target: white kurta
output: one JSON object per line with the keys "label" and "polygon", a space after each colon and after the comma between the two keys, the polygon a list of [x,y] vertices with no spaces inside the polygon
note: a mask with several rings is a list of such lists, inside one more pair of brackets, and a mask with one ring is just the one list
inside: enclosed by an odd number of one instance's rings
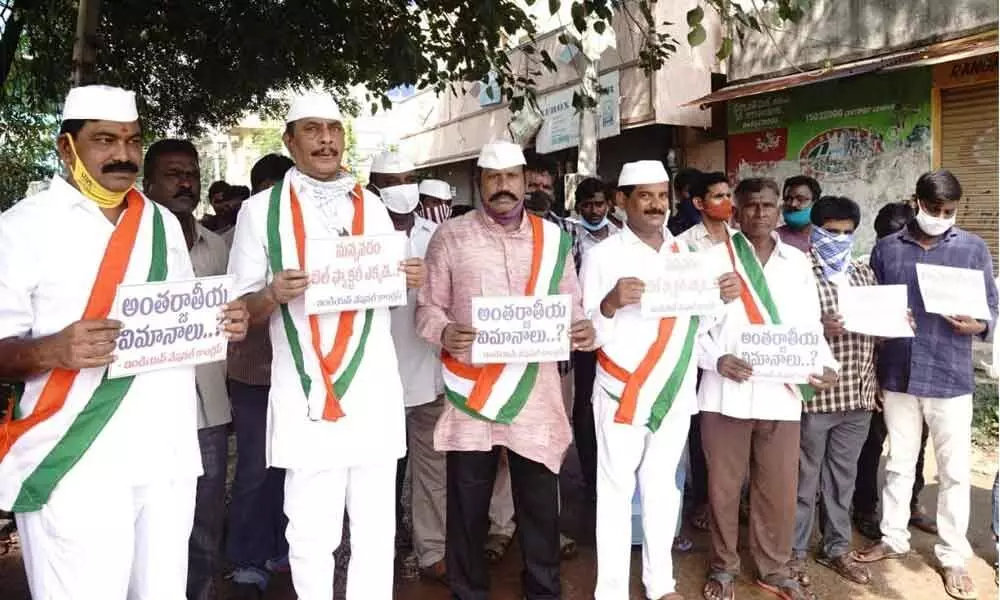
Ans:
{"label": "white kurta", "polygon": [[[770,382],[752,382],[738,383],[720,376],[717,371],[718,358],[726,354],[736,354],[739,334],[749,323],[743,303],[737,300],[727,305],[724,318],[702,340],[703,351],[701,365],[704,371],[698,393],[701,411],[720,413],[733,418],[748,419],[800,421],[802,411],[801,400],[789,386]],[[783,324],[821,327],[821,311],[811,262],[801,251],[780,241],[775,234],[776,245],[763,270],[767,283]],[[835,370],[839,370],[839,364],[833,357],[825,342],[821,346],[820,363]]]}
{"label": "white kurta", "polygon": [[[115,227],[93,203],[57,175],[48,190],[23,200],[0,217],[0,338],[17,337],[37,338],[55,334],[82,317],[108,241]],[[145,484],[153,481],[198,477],[201,473],[201,460],[197,437],[197,403],[192,366],[143,373],[135,377],[120,406],[73,470],[88,472],[96,489],[105,481]],[[186,280],[194,276],[183,232],[174,216],[161,207],[167,241],[167,280]],[[23,414],[29,414],[40,396],[45,375],[27,381],[20,406]],[[76,379],[78,385],[101,379],[104,369],[83,369]],[[148,266],[149,250],[145,247],[134,250],[134,256],[144,256]],[[0,463],[0,491],[7,463]],[[6,497],[0,506],[9,506]]]}
{"label": "white kurta", "polygon": [[[695,343],[694,352],[674,402],[656,432],[652,432],[638,416],[633,424],[615,423],[615,415],[619,405],[600,384],[600,379],[595,383],[593,399],[598,450],[597,487],[597,541],[598,571],[594,597],[598,600],[626,600],[629,596],[629,578],[631,535],[631,501],[638,482],[642,506],[643,538],[643,581],[647,596],[656,599],[675,590],[671,549],[682,497],[675,477],[687,438],[691,415],[697,411],[695,387],[697,364],[697,347]],[[634,371],[657,337],[659,318],[643,316],[638,305],[621,308],[610,320],[600,313],[600,303],[622,277],[649,279],[659,258],[670,253],[675,239],[666,231],[664,243],[658,252],[639,239],[627,226],[593,248],[585,256],[581,272],[585,308],[595,324],[598,345],[625,370]],[[684,330],[675,327],[670,344],[683,342]],[[700,325],[699,334],[705,333],[708,325]],[[659,360],[669,360],[669,350]]]}
{"label": "white kurta", "polygon": [[[403,386],[405,406],[408,408],[430,403],[443,391],[440,362],[440,351],[417,335],[415,323],[416,299],[416,290],[408,290],[407,304],[391,309],[391,329],[399,363],[399,371]],[[438,226],[432,222],[417,216],[409,235],[407,258],[424,258],[431,238]]]}
{"label": "white kurta", "polygon": [[[277,310],[271,315],[270,332],[273,354],[268,423],[268,465],[281,468],[317,470],[376,463],[400,458],[406,453],[402,388],[398,374],[396,354],[391,335],[389,309],[376,309],[363,359],[349,388],[340,401],[345,416],[336,421],[314,421],[309,418],[305,397],[280,314]],[[234,293],[237,297],[263,289],[273,278],[268,259],[267,224],[270,189],[253,196],[244,202],[238,217],[228,271],[236,277]],[[317,237],[334,235],[340,231],[350,231],[354,211],[348,187],[334,198],[323,199],[296,169],[291,169],[287,175],[296,187],[307,235]],[[315,382],[322,381],[317,358],[311,344],[303,297],[299,297],[287,305],[298,324],[307,371]],[[377,197],[366,190],[364,194],[364,234],[389,234],[395,231],[384,206]],[[336,315],[322,315],[320,319],[321,347],[327,353],[334,343]],[[323,385],[313,384],[312,394],[324,394]]]}
{"label": "white kurta", "polygon": [[[195,482],[202,469],[198,442],[194,367],[183,367],[137,374],[119,407],[81,458],[58,483],[42,510],[17,514],[29,584],[35,598],[125,598],[129,589],[137,598],[184,597],[187,547],[193,517]],[[108,242],[115,228],[95,205],[58,176],[47,191],[24,199],[0,217],[0,337],[41,337],[54,334],[81,318]],[[194,277],[184,237],[176,218],[161,207],[167,246],[167,281]],[[0,466],[0,505],[9,508],[18,487],[14,484],[17,446]],[[82,369],[64,405],[71,408],[88,399],[79,397],[79,388],[93,389],[105,369]],[[28,379],[20,407],[28,415],[36,404],[46,377]],[[148,270],[150,239],[140,237],[131,254],[137,268]],[[35,429],[53,429],[61,419],[58,413]]]}

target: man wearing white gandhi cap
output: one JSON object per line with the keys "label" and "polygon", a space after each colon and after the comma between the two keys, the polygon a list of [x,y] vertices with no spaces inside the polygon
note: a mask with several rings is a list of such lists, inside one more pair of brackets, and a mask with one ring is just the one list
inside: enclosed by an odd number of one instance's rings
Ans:
{"label": "man wearing white gandhi cap", "polygon": [[[445,576],[445,466],[444,455],[433,448],[433,432],[443,404],[439,351],[417,335],[414,318],[417,291],[410,289],[406,305],[395,307],[391,312],[391,328],[398,359],[398,370],[402,381],[408,443],[408,455],[399,462],[396,491],[397,505],[397,528],[401,541],[408,538],[403,527],[403,509],[409,505],[413,548],[419,568],[426,578],[443,581]],[[418,215],[418,186],[416,182],[414,164],[398,151],[386,151],[375,156],[371,168],[369,189],[379,195],[386,207],[395,230],[407,236],[406,256],[420,265],[437,225]],[[403,484],[407,463],[411,474],[412,501],[406,503],[403,498]],[[407,544],[399,544],[400,553],[410,553]]]}
{"label": "man wearing white gandhi cap", "polygon": [[[194,367],[172,367],[117,379],[106,378],[123,324],[109,318],[118,284],[189,280],[194,276],[184,236],[176,218],[133,187],[142,157],[141,133],[133,93],[103,85],[74,88],[67,95],[57,146],[67,177],[55,176],[48,190],[22,200],[0,216],[0,380],[20,382],[21,387],[0,429],[0,508],[15,512],[22,543],[29,586],[34,597],[55,599],[98,598],[114,600],[184,597],[196,483],[202,467],[197,435],[197,402]],[[245,334],[246,312],[242,300],[224,306],[227,335],[238,340]]]}
{"label": "man wearing white gandhi cap", "polygon": [[[643,556],[642,577],[647,597],[656,600],[681,600],[675,589],[671,549],[683,497],[674,477],[682,458],[691,416],[698,408],[695,390],[699,337],[715,319],[710,315],[647,316],[639,309],[640,300],[648,282],[666,277],[662,258],[693,251],[676,240],[666,228],[669,177],[661,162],[649,160],[624,164],[618,182],[618,204],[625,207],[627,218],[625,227],[588,251],[581,270],[585,310],[593,315],[599,348],[593,404],[597,437],[597,581],[594,594],[596,600],[628,598],[631,537],[631,503],[637,482],[642,504]],[[721,290],[724,301],[738,296],[738,290],[727,277]]]}
{"label": "man wearing white gandhi cap", "polygon": [[429,343],[442,347],[443,379],[447,402],[434,434],[435,448],[447,453],[447,519],[446,566],[453,599],[480,600],[489,596],[489,574],[483,550],[488,528],[488,512],[500,450],[507,448],[524,568],[524,596],[531,600],[560,598],[560,549],[557,475],[571,436],[555,362],[472,364],[471,349],[478,332],[473,328],[472,299],[478,296],[503,298],[560,294],[571,295],[572,318],[569,334],[572,348],[587,350],[592,346],[593,328],[584,316],[568,236],[555,225],[525,212],[523,204],[525,184],[524,159],[520,146],[502,140],[485,145],[478,160],[478,184],[482,208],[441,224],[430,242],[426,257],[428,280],[417,296],[417,332]]}
{"label": "man wearing white gandhi cap", "polygon": [[[379,198],[361,187],[341,165],[346,140],[341,113],[332,98],[322,93],[298,96],[292,102],[283,139],[296,164],[279,183],[245,201],[238,216],[228,271],[236,276],[236,295],[245,295],[253,322],[269,322],[273,353],[268,426],[268,465],[286,469],[285,498],[290,565],[295,589],[300,600],[329,600],[333,594],[334,550],[340,545],[345,507],[351,523],[351,554],[347,586],[347,600],[388,600],[392,597],[394,544],[394,489],[396,462],[405,452],[403,396],[390,329],[390,311],[386,307],[308,315],[303,296],[310,279],[309,271],[323,269],[322,258],[307,254],[309,238],[392,234],[395,228]],[[405,271],[408,287],[419,287],[423,278],[423,265],[406,260],[399,268]]]}
{"label": "man wearing white gandhi cap", "polygon": [[421,181],[418,188],[420,199],[418,211],[423,217],[435,223],[439,224],[451,217],[452,191],[451,185],[444,181],[435,179],[426,179]]}

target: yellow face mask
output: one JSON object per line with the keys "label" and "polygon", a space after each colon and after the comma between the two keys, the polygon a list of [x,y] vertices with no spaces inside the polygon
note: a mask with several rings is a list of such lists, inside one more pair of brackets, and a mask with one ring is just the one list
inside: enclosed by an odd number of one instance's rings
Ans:
{"label": "yellow face mask", "polygon": [[120,192],[115,192],[107,189],[91,176],[77,154],[72,136],[66,135],[73,155],[73,163],[71,174],[81,193],[102,208],[108,209],[117,207],[122,203],[128,191]]}

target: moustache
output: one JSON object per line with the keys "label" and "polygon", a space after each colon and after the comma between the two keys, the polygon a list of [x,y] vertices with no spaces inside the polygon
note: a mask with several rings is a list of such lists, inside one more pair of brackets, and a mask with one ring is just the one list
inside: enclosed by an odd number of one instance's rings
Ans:
{"label": "moustache", "polygon": [[316,150],[311,153],[312,156],[320,156],[328,153],[335,157],[339,156],[339,151],[333,148],[321,148]]}
{"label": "moustache", "polygon": [[188,189],[182,189],[175,194],[175,198],[194,198],[195,196],[192,190]]}
{"label": "moustache", "polygon": [[493,203],[501,199],[505,198],[515,203],[519,201],[517,197],[511,193],[506,191],[499,191],[490,196],[488,200],[489,203]]}
{"label": "moustache", "polygon": [[120,161],[107,164],[102,166],[101,170],[103,174],[119,172],[136,174],[139,170],[138,165],[129,161]]}
{"label": "moustache", "polygon": [[661,215],[661,216],[666,214],[664,209],[654,208],[649,208],[644,211],[644,214],[649,215]]}

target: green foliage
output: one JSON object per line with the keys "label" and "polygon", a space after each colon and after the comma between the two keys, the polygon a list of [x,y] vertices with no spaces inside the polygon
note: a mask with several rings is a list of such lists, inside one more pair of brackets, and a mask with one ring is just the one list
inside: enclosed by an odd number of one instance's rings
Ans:
{"label": "green foliage", "polygon": [[[528,39],[521,47],[533,54],[535,25],[519,0],[480,2],[436,0],[346,2],[333,0],[262,0],[257,2],[140,0],[104,0],[101,9],[95,78],[104,83],[119,85],[137,92],[145,128],[158,133],[172,130],[195,135],[207,127],[229,127],[249,111],[273,117],[284,108],[272,91],[319,85],[346,99],[349,86],[362,83],[370,93],[371,109],[390,106],[385,92],[403,84],[443,91],[455,89],[455,82],[484,80],[493,70],[505,101],[530,95],[537,68],[515,73],[508,54],[511,38]],[[23,37],[33,59],[28,62],[29,97],[59,101],[68,87],[77,5],[73,0],[47,0],[17,4],[15,10],[24,27]],[[583,32],[589,24],[598,32],[606,30],[618,9],[634,20],[641,28],[640,63],[646,71],[658,70],[678,46],[653,17],[654,0],[575,0],[569,8],[575,27]],[[689,41],[696,46],[707,40],[703,6],[716,10],[726,24],[760,29],[760,20],[728,0],[705,0],[688,15]],[[800,16],[804,0],[756,0],[758,4],[790,21]],[[556,66],[545,54],[538,59],[546,69]],[[549,11],[559,11],[560,1],[548,0]]]}
{"label": "green foliage", "polygon": [[25,60],[19,51],[15,56],[6,84],[0,93],[0,211],[5,210],[23,197],[30,182],[51,177],[57,167],[54,141],[58,131],[57,106],[52,102],[30,95]]}
{"label": "green foliage", "polygon": [[[370,93],[365,103],[374,112],[391,104],[385,92],[402,85],[459,93],[459,83],[495,79],[502,97],[515,113],[534,98],[535,80],[544,70],[558,68],[549,53],[535,49],[536,26],[520,0],[469,1],[455,0],[369,0],[361,3],[342,0],[261,0],[256,2],[141,0],[104,0],[101,4],[94,80],[136,91],[146,137],[153,138],[169,132],[195,137],[207,128],[229,128],[248,112],[274,118],[284,110],[278,91],[318,86],[338,95],[346,111],[355,115],[361,107],[349,99],[348,88],[361,83]],[[0,52],[0,74],[4,72],[0,127],[0,208],[21,196],[28,181],[48,176],[55,167],[52,139],[59,106],[69,86],[78,3],[73,0],[40,0],[17,3],[0,40],[0,49],[18,45],[17,52]],[[659,70],[679,46],[654,15],[655,0],[574,0],[569,11],[577,31],[606,32],[614,18],[629,18],[639,31],[639,65],[647,72]],[[687,14],[688,43],[694,47],[707,41],[706,8],[716,11],[730,35],[722,40],[716,55],[723,60],[733,51],[733,37],[748,29],[763,31],[767,22],[798,21],[808,0],[756,0],[751,11],[728,0],[703,0]],[[514,39],[527,40],[519,46],[533,59],[524,71],[516,71],[509,54]],[[596,99],[577,94],[573,104],[583,109],[596,105]],[[560,0],[548,0],[549,11],[560,11]],[[573,36],[560,35],[563,44],[580,44]],[[273,150],[273,138],[263,144]]]}
{"label": "green foliage", "polygon": [[973,419],[972,426],[974,440],[979,444],[991,448],[995,448],[997,444],[999,428],[998,430],[998,387],[996,383],[979,383],[976,387],[973,399]]}

